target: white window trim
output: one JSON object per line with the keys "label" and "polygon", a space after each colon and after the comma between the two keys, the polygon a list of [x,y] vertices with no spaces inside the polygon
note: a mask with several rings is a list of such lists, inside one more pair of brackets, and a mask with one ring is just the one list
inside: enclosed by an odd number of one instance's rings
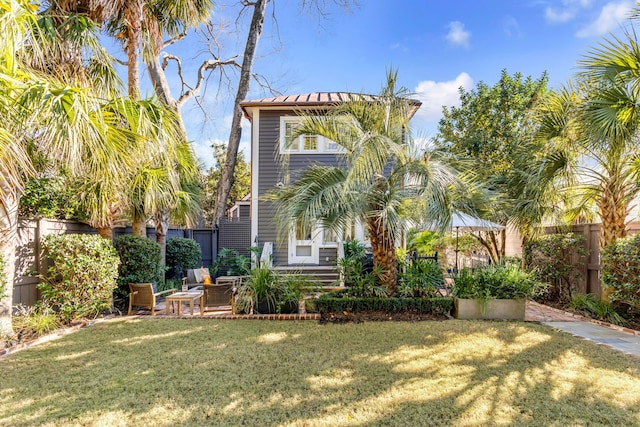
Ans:
{"label": "white window trim", "polygon": [[289,123],[296,124],[300,124],[304,118],[297,116],[281,116],[280,119],[279,144],[281,153],[290,154],[336,154],[343,151],[338,143],[336,145],[336,149],[331,150],[327,148],[332,141],[319,135],[316,135],[317,141],[317,149],[313,150],[305,150],[304,145],[302,140],[303,136],[296,137],[298,149],[286,148],[285,133],[285,125]]}

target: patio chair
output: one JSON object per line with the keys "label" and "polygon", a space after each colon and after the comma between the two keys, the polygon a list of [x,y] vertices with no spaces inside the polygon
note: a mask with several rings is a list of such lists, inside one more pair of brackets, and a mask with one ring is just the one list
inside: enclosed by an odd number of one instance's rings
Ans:
{"label": "patio chair", "polygon": [[171,289],[159,292],[154,292],[152,283],[129,283],[130,294],[128,315],[131,315],[134,306],[150,308],[152,315],[155,315],[155,309],[158,296],[175,293],[176,289]]}
{"label": "patio chair", "polygon": [[182,283],[183,287],[187,287],[189,289],[195,288],[198,289],[203,285],[205,277],[211,277],[208,268],[201,268],[197,269],[187,269],[187,277],[182,278]]}
{"label": "patio chair", "polygon": [[234,295],[238,280],[236,277],[231,280],[225,280],[230,278],[216,278],[216,284],[203,284],[204,298],[204,306],[205,310],[209,307],[219,307],[231,305],[233,311],[235,300]]}

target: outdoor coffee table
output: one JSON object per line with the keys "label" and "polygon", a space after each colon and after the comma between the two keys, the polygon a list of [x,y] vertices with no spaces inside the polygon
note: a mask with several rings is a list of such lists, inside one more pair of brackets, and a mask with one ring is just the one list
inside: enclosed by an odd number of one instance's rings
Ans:
{"label": "outdoor coffee table", "polygon": [[186,292],[178,292],[167,296],[165,301],[166,305],[166,314],[169,315],[169,306],[176,302],[178,306],[177,314],[181,314],[181,305],[182,301],[188,301],[190,304],[190,314],[193,315],[193,307],[194,301],[199,300],[200,312],[201,317],[204,312],[204,291],[188,291]]}

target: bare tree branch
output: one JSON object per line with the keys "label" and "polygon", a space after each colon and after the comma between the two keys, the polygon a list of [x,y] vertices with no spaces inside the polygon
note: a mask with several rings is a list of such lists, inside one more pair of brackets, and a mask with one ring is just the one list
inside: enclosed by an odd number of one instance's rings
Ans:
{"label": "bare tree branch", "polygon": [[183,32],[178,35],[163,42],[162,47],[163,49],[173,44],[178,41],[182,40],[183,39],[187,36],[187,32],[186,28]]}
{"label": "bare tree branch", "polygon": [[212,59],[204,61],[198,69],[196,86],[192,88],[186,84],[180,69],[179,74],[184,86],[190,88],[180,96],[177,101],[178,106],[182,105],[189,99],[198,94],[203,83],[206,79],[205,76],[205,72],[209,71],[213,71],[218,68],[223,68],[226,66],[232,66],[238,69],[243,68],[236,60],[237,56],[224,60]]}

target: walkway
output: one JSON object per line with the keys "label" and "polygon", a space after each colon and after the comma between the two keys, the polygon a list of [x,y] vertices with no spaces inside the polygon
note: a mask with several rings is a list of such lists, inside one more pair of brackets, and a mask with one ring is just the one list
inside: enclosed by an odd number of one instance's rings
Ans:
{"label": "walkway", "polygon": [[548,326],[597,343],[635,356],[640,357],[640,331],[636,331],[588,319],[530,301],[527,304],[526,321],[535,321]]}

